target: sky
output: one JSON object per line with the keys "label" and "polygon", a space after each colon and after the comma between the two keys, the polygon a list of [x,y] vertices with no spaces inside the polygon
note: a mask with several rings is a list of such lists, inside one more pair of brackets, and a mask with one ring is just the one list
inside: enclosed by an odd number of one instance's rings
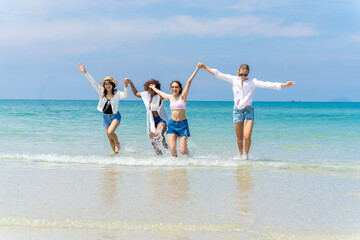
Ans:
{"label": "sky", "polygon": [[[256,89],[253,101],[326,101],[341,98],[360,103],[360,0],[354,0],[203,0],[128,0],[124,1],[108,0],[96,1],[74,0],[59,0],[55,1],[43,0],[0,0],[0,99],[98,99],[98,95],[84,76],[77,68],[77,63],[82,62],[90,74],[99,82],[109,75],[119,82],[118,89],[123,90],[123,78],[130,78],[141,92],[144,82],[152,78],[160,81],[164,92],[170,93],[169,85],[171,81],[178,80],[185,84],[199,61],[222,72],[235,75],[240,65],[246,62],[250,67],[250,76],[263,81],[281,82],[296,81],[295,87],[284,89],[280,92],[269,89]],[[218,79],[201,69],[193,81],[187,100],[232,101],[233,97],[230,84]],[[136,100],[130,90],[128,100]]]}

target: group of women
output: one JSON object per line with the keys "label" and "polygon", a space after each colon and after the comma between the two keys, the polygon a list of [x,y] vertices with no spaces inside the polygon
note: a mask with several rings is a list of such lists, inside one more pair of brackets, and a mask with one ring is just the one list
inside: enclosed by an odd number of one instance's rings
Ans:
{"label": "group of women", "polygon": [[[117,83],[112,77],[108,76],[98,85],[91,75],[87,72],[83,64],[79,62],[78,67],[85,75],[99,95],[99,101],[97,109],[103,113],[103,125],[114,153],[120,152],[120,144],[115,131],[120,124],[121,120],[121,116],[118,109],[119,100],[126,98],[128,94],[129,83],[135,96],[142,99],[146,108],[147,124],[148,133],[152,144],[157,154],[162,154],[160,147],[162,145],[166,149],[170,148],[171,156],[177,157],[177,139],[179,139],[180,149],[181,154],[185,155],[190,154],[187,145],[187,141],[190,136],[189,126],[186,116],[186,108],[187,98],[191,83],[200,68],[204,69],[218,78],[231,83],[234,97],[233,121],[237,139],[237,144],[240,156],[244,155],[247,160],[251,144],[251,137],[254,121],[254,110],[252,106],[252,97],[256,87],[280,90],[284,87],[294,86],[295,82],[291,81],[284,83],[258,81],[256,78],[248,79],[250,70],[248,65],[242,64],[235,75],[224,74],[216,69],[212,69],[202,63],[198,63],[196,69],[187,81],[185,87],[178,81],[173,81],[170,85],[171,95],[161,91],[161,85],[159,81],[152,79],[144,83],[144,92],[138,92],[132,81],[126,77],[124,80],[124,91],[122,92],[116,89]],[[171,117],[169,120],[164,109],[164,100],[170,101]],[[164,136],[167,132],[168,146]]]}

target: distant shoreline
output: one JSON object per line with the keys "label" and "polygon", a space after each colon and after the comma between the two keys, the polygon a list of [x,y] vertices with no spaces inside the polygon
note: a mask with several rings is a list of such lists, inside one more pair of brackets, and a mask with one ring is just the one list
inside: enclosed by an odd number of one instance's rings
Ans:
{"label": "distant shoreline", "polygon": [[[335,101],[337,100],[331,101],[316,101],[298,100],[278,101],[274,101],[268,100],[270,101],[253,101],[254,103],[259,102],[283,102],[302,103],[349,103],[360,103],[360,100],[359,102],[355,101]],[[98,101],[98,99],[0,99],[0,101],[6,100],[13,101],[27,101],[25,100],[32,101]],[[224,100],[190,100],[188,101],[195,102],[232,102],[234,101]],[[137,100],[138,99],[132,100],[122,100],[120,101],[133,102],[139,102],[143,101],[141,99]]]}

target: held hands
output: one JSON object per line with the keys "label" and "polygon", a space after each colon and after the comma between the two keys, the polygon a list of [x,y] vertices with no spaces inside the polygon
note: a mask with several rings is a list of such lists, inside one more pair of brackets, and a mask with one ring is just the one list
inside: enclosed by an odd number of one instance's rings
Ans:
{"label": "held hands", "polygon": [[211,74],[215,76],[215,75],[212,71],[212,69],[207,66],[203,63],[201,63],[199,62],[197,66],[199,68],[205,69],[207,71]]}
{"label": "held hands", "polygon": [[85,75],[87,72],[83,64],[80,62],[78,65],[78,69],[84,73]]}
{"label": "held hands", "polygon": [[124,81],[124,85],[126,88],[131,81],[129,78],[125,78]]}
{"label": "held hands", "polygon": [[155,84],[150,84],[149,87],[150,88],[154,90],[156,89],[156,88]]}

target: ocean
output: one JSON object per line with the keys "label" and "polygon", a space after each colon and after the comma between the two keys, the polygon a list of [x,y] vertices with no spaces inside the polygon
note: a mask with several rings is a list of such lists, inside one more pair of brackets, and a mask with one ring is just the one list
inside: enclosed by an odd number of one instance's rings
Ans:
{"label": "ocean", "polygon": [[[241,239],[360,239],[360,103],[316,102],[254,102],[255,119],[249,160],[239,159],[232,117],[233,102],[188,101],[187,114],[191,135],[189,142],[190,156],[174,158],[167,152],[162,156],[157,156],[150,143],[146,128],[146,112],[142,101],[120,101],[119,107],[122,118],[120,126],[116,132],[122,145],[119,155],[114,155],[109,145],[102,123],[102,114],[96,110],[97,100],[0,100],[0,239]],[[170,118],[169,103],[165,101],[165,108]]]}

